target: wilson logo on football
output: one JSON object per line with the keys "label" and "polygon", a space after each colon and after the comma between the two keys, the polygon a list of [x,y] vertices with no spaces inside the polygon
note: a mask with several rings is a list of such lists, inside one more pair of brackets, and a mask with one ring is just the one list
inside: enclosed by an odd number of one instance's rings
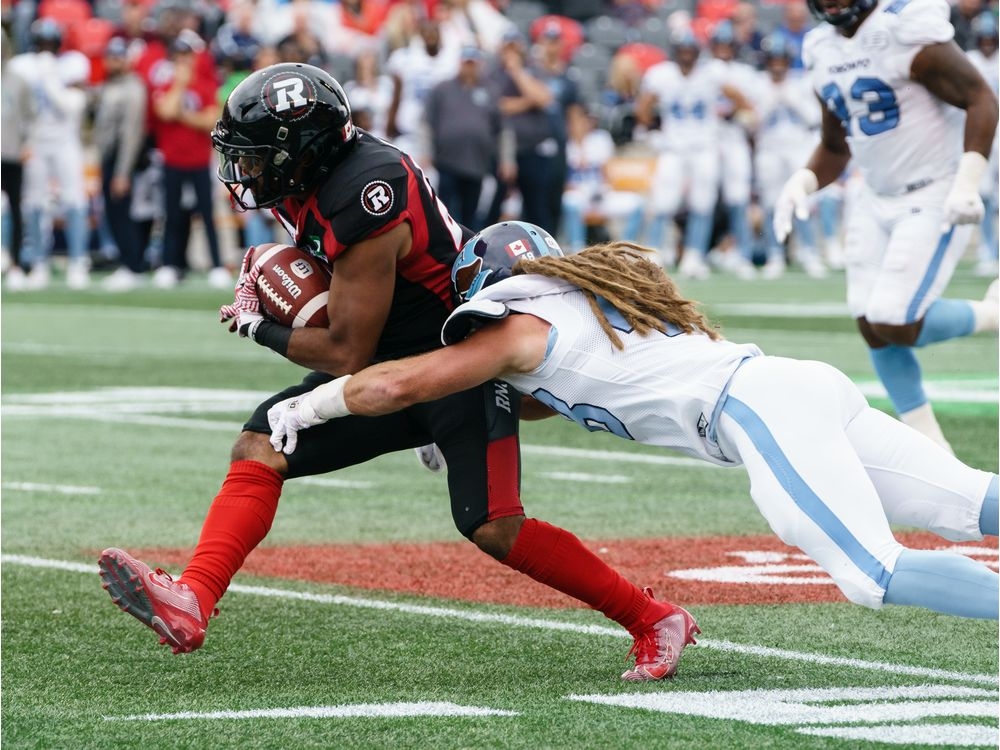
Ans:
{"label": "wilson logo on football", "polygon": [[316,92],[312,82],[306,78],[285,73],[281,73],[268,80],[261,89],[261,98],[266,110],[279,119],[289,121],[298,120],[308,115],[312,110],[316,101]]}
{"label": "wilson logo on football", "polygon": [[392,208],[394,201],[394,194],[392,188],[387,182],[381,180],[377,180],[367,184],[361,193],[361,200],[362,206],[366,212],[374,216],[386,214]]}

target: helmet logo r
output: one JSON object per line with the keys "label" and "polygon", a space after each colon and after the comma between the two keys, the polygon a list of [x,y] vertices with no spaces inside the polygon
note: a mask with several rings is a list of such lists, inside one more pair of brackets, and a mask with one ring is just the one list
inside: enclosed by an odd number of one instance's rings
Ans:
{"label": "helmet logo r", "polygon": [[312,82],[305,78],[294,74],[278,74],[265,83],[261,92],[261,98],[266,108],[273,116],[283,120],[297,120],[309,114],[315,104],[316,94]]}
{"label": "helmet logo r", "polygon": [[394,202],[394,194],[390,185],[386,182],[382,180],[376,180],[367,184],[362,191],[361,198],[362,207],[369,214],[375,216],[383,215],[391,209]]}

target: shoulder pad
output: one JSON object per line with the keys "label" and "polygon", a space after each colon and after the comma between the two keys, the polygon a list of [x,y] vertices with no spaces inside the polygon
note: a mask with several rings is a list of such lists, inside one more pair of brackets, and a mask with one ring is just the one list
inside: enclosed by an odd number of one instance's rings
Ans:
{"label": "shoulder pad", "polygon": [[950,22],[950,7],[946,0],[892,0],[880,12],[896,18],[889,25],[894,38],[898,43],[907,46],[922,46],[950,41],[954,36],[954,29]]}

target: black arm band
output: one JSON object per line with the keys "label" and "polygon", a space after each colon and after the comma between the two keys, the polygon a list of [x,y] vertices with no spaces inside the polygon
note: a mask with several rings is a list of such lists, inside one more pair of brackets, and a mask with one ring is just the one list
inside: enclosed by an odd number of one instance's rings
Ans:
{"label": "black arm band", "polygon": [[293,329],[267,320],[261,320],[252,331],[252,337],[255,342],[272,350],[286,358]]}

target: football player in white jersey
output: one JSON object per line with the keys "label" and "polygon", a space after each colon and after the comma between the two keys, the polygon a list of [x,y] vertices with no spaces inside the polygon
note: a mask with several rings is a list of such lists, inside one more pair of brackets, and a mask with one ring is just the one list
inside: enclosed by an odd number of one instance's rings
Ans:
{"label": "football player in white jersey", "polygon": [[66,280],[70,288],[83,288],[89,284],[89,262],[87,243],[89,234],[87,196],[84,175],[84,153],[82,127],[88,96],[82,89],[90,77],[89,59],[77,50],[59,54],[62,41],[62,28],[50,18],[42,18],[31,24],[33,50],[11,58],[10,65],[31,87],[37,115],[28,138],[30,154],[25,165],[24,180],[24,201],[27,235],[31,248],[31,268],[26,281],[26,289],[35,290],[47,287],[50,277],[50,259],[52,248],[52,187],[58,186],[58,203],[64,212],[69,259]]}
{"label": "football player in white jersey", "polygon": [[925,436],[870,406],[846,375],[825,363],[766,356],[756,345],[726,342],[651,260],[648,249],[624,241],[596,246],[564,258],[555,240],[537,226],[510,221],[489,227],[468,241],[453,266],[452,281],[463,302],[446,321],[441,336],[449,345],[429,354],[382,364],[330,382],[302,396],[277,403],[268,413],[273,448],[294,453],[298,431],[350,413],[377,416],[498,378],[590,431],[606,431],[624,439],[671,448],[722,466],[746,466],[753,501],[783,542],[801,548],[829,574],[850,601],[876,609],[885,604],[918,606],[959,616],[998,619],[998,573],[960,553],[907,549],[892,536],[891,522],[930,530],[950,540],[970,540],[998,534],[997,475],[968,467]]}
{"label": "football player in white jersey", "polygon": [[[752,263],[753,237],[749,214],[752,178],[752,162],[749,132],[759,114],[736,110],[728,98],[723,97],[718,104],[721,118],[718,137],[721,197],[726,210],[729,230],[735,247],[716,260],[717,265],[744,280],[756,279],[756,271]],[[736,59],[737,44],[732,22],[724,19],[714,27],[710,39],[711,60],[708,64],[718,69],[720,78],[736,88],[750,101],[758,74],[753,67]]]}
{"label": "football player in white jersey", "polygon": [[806,213],[810,193],[833,182],[851,159],[864,177],[864,186],[848,215],[845,235],[848,308],[868,346],[873,364],[901,420],[949,448],[927,398],[914,348],[998,327],[998,284],[993,284],[982,301],[940,298],[985,209],[978,193],[998,121],[997,98],[954,41],[947,0],[807,0],[814,12],[828,22],[807,33],[803,54],[815,90],[824,105],[821,140],[806,165],[787,181],[775,209],[774,229],[780,240],[789,234],[793,215]]}
{"label": "football player in white jersey", "polygon": [[[772,228],[775,206],[784,183],[810,154],[817,143],[821,111],[808,82],[803,76],[790,74],[791,65],[797,53],[786,35],[776,32],[768,36],[762,44],[765,68],[759,79],[754,99],[759,119],[755,141],[755,174],[758,194],[765,217],[765,230],[767,258],[761,273],[765,279],[774,280],[784,275],[786,264],[784,244],[777,239]],[[808,217],[795,219],[796,260],[811,277],[826,276],[826,268],[818,254],[813,224]]]}
{"label": "football player in white jersey", "polygon": [[[985,208],[982,230],[982,241],[980,245],[976,271],[977,275],[985,277],[995,277],[1000,269],[998,262],[998,236],[997,232],[998,212],[998,192],[1000,188],[998,181],[998,169],[1000,165],[998,158],[998,138],[995,134],[987,167],[980,188],[980,192]],[[998,64],[998,21],[992,11],[985,11],[973,20],[972,29],[976,42],[976,47],[968,52],[969,59],[989,84],[995,95],[997,95],[1000,75]]]}
{"label": "football player in white jersey", "polygon": [[678,271],[681,277],[703,279],[711,274],[705,258],[712,233],[714,213],[719,187],[719,166],[718,139],[720,121],[718,106],[723,95],[732,102],[734,113],[751,112],[752,108],[741,92],[722,78],[723,71],[713,66],[699,64],[700,47],[691,30],[685,30],[674,37],[672,44],[672,60],[652,65],[643,76],[635,109],[637,120],[648,128],[653,122],[655,109],[659,111],[662,132],[653,141],[660,151],[649,202],[651,220],[646,240],[659,250],[665,265],[672,265],[675,255],[673,242],[663,238],[686,197],[687,219],[684,236],[684,253]]}

